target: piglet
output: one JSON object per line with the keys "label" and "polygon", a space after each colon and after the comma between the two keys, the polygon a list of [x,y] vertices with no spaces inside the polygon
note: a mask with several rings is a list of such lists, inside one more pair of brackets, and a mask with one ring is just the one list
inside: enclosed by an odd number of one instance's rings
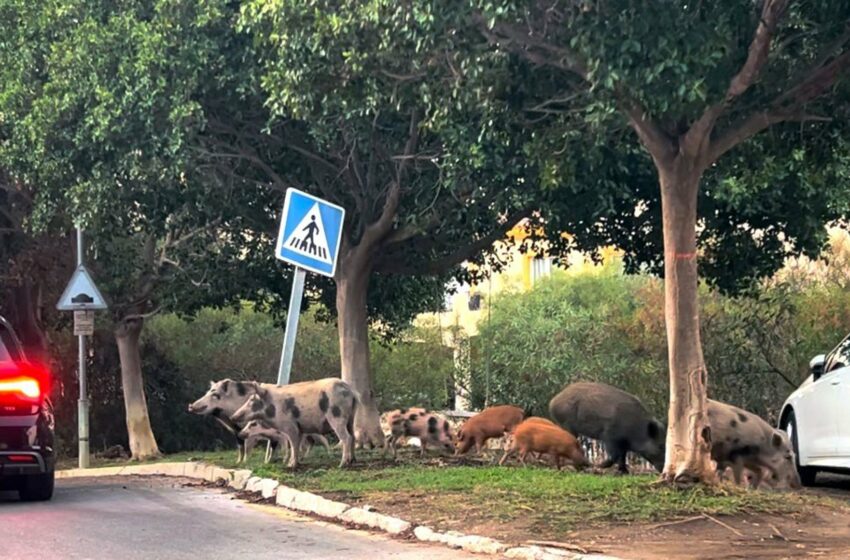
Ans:
{"label": "piglet", "polygon": [[582,470],[589,464],[576,438],[568,432],[556,426],[549,425],[536,420],[522,422],[514,431],[513,440],[511,446],[501,459],[499,465],[503,464],[508,457],[518,452],[520,461],[524,465],[525,459],[529,453],[547,454],[552,458],[553,465],[560,470],[562,458],[570,461],[577,470]]}
{"label": "piglet", "polygon": [[523,410],[517,407],[508,405],[502,405],[487,408],[467,421],[459,431],[456,447],[456,455],[465,454],[474,444],[477,454],[480,454],[483,446],[489,439],[502,437],[506,434],[511,433],[522,422],[524,415]]}
{"label": "piglet", "polygon": [[396,458],[396,448],[399,441],[403,438],[415,437],[420,439],[421,444],[420,451],[420,456],[424,456],[426,450],[429,445],[449,451],[453,450],[453,437],[451,427],[448,421],[438,414],[420,409],[408,409],[404,411],[392,411],[388,416],[390,427],[390,434],[387,438],[385,448],[391,449],[393,458]]}

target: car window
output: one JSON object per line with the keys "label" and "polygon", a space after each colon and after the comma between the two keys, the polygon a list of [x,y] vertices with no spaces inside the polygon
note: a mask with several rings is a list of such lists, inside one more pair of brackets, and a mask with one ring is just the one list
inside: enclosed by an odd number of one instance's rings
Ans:
{"label": "car window", "polygon": [[13,339],[11,334],[2,322],[0,324],[0,362],[5,361],[19,360],[18,350]]}
{"label": "car window", "polygon": [[0,362],[11,361],[11,356],[3,340],[3,336],[0,336]]}
{"label": "car window", "polygon": [[843,340],[829,356],[826,364],[825,373],[828,373],[847,366],[850,365],[850,336],[849,336]]}

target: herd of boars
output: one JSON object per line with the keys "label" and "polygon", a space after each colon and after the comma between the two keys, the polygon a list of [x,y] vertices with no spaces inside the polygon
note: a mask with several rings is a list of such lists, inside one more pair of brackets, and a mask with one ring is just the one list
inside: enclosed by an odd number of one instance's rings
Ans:
{"label": "herd of boars", "polygon": [[[455,433],[451,423],[438,413],[421,408],[398,409],[384,413],[381,420],[385,435],[384,452],[390,450],[395,459],[397,445],[406,438],[418,438],[421,456],[430,448],[463,456],[473,448],[479,455],[489,439],[504,438],[506,443],[500,465],[515,454],[523,465],[529,455],[539,459],[545,455],[559,470],[564,462],[581,471],[590,465],[576,437],[586,437],[602,442],[609,457],[596,467],[606,469],[615,465],[620,473],[628,473],[627,456],[630,451],[640,456],[660,471],[664,468],[666,425],[650,414],[638,398],[610,385],[593,382],[577,382],[568,385],[549,402],[550,418],[527,417],[522,408],[509,405],[489,407],[467,420]],[[342,449],[341,467],[349,465],[355,460],[354,418],[361,400],[353,388],[337,377],[282,386],[255,382],[226,379],[211,383],[208,392],[189,406],[189,412],[212,416],[237,438],[237,462],[244,461],[258,441],[265,440],[288,456],[288,466],[295,467],[315,443],[320,443],[330,453],[327,435],[335,435]],[[791,443],[785,432],[776,429],[757,415],[725,403],[709,400],[707,413],[711,431],[712,458],[721,474],[731,471],[736,483],[748,481],[756,488],[763,482],[773,487],[798,488],[800,484]]]}

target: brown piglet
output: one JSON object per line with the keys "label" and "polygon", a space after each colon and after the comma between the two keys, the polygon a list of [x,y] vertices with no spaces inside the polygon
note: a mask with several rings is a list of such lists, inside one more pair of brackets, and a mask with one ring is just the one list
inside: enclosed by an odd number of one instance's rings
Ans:
{"label": "brown piglet", "polygon": [[482,448],[488,439],[502,437],[506,434],[511,432],[523,421],[524,413],[519,407],[507,405],[500,405],[487,408],[469,419],[460,429],[456,446],[456,455],[465,454],[474,445],[476,449],[476,453],[480,454]]}
{"label": "brown piglet", "polygon": [[551,426],[536,419],[521,423],[514,432],[511,446],[499,462],[500,466],[510,456],[518,452],[520,461],[524,465],[525,459],[529,453],[547,454],[551,457],[554,466],[560,470],[562,459],[567,459],[578,470],[582,470],[588,466],[588,462],[576,438],[568,432],[556,426]]}

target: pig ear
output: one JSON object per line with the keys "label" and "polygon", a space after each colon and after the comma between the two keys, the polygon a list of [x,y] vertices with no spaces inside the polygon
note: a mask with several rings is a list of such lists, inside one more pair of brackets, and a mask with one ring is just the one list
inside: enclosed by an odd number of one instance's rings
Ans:
{"label": "pig ear", "polygon": [[779,448],[781,447],[783,443],[783,439],[780,433],[774,431],[772,438],[772,443],[774,447]]}

